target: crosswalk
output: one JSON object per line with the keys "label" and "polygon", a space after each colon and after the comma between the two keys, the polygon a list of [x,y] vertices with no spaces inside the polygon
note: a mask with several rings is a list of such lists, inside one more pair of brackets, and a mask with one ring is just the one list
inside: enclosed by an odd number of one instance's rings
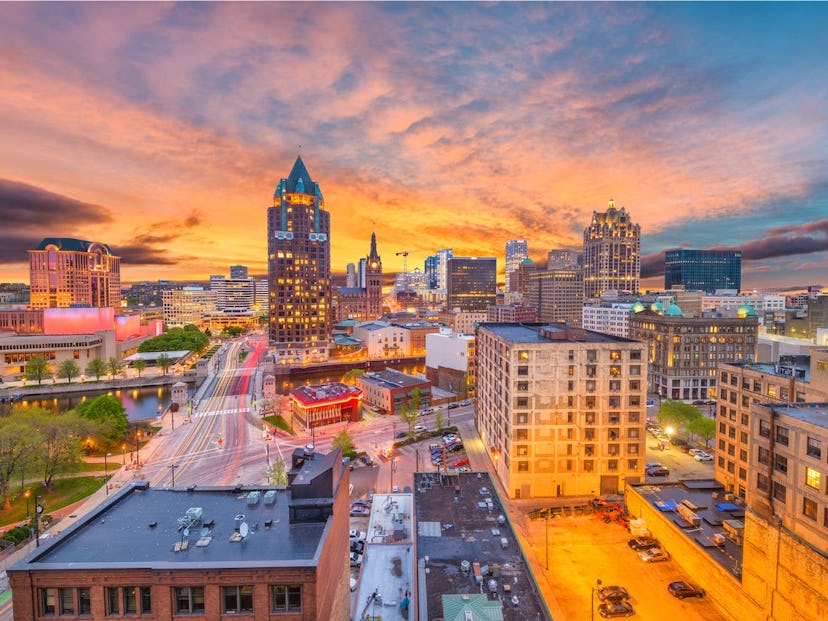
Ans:
{"label": "crosswalk", "polygon": [[203,411],[197,412],[193,414],[192,418],[202,418],[220,416],[243,413],[246,413],[250,411],[250,408],[244,407],[246,408],[231,408],[219,410],[213,410]]}

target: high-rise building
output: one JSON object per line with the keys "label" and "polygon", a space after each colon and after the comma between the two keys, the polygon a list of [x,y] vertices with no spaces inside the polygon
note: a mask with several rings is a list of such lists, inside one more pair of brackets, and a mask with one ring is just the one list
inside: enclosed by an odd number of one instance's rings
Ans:
{"label": "high-rise building", "polygon": [[331,315],[330,213],[324,210],[324,200],[319,184],[312,180],[301,158],[297,157],[289,176],[280,180],[274,194],[273,204],[268,210],[269,340],[278,364],[324,361],[328,359]]}
{"label": "high-rise building", "polygon": [[495,470],[510,498],[613,494],[623,490],[626,482],[643,481],[645,458],[646,345],[641,343],[558,324],[497,324],[483,323],[477,329],[477,424],[484,446],[492,458]]}
{"label": "high-rise building", "polygon": [[633,223],[631,218],[624,208],[616,209],[614,201],[610,200],[607,212],[594,212],[591,223],[584,231],[584,247],[583,266],[584,294],[586,298],[597,298],[609,290],[629,291],[637,294],[640,288],[640,225]]}
{"label": "high-rise building", "polygon": [[579,257],[577,252],[571,250],[559,249],[549,250],[547,257],[547,270],[562,269],[571,269],[577,267]]}
{"label": "high-rise building", "polygon": [[247,266],[239,265],[230,266],[230,278],[233,279],[239,279],[239,280],[248,278],[248,270]]}
{"label": "high-rise building", "polygon": [[195,325],[201,329],[207,327],[206,315],[216,310],[216,292],[212,290],[206,290],[202,287],[188,286],[181,289],[162,290],[162,299],[164,323],[169,327],[179,327],[189,324]]}
{"label": "high-rise building", "polygon": [[437,288],[441,290],[447,290],[448,268],[448,262],[453,256],[453,249],[448,248],[446,249],[441,249],[436,252],[437,262]]}
{"label": "high-rise building", "polygon": [[30,308],[45,308],[79,306],[100,307],[119,307],[121,302],[120,257],[115,256],[106,244],[69,238],[44,238],[35,250],[28,250],[30,265]]}
{"label": "high-rise building", "polygon": [[716,250],[674,249],[665,252],[665,289],[669,289],[678,284],[688,290],[701,290],[712,295],[716,290],[727,289],[739,291],[741,286],[741,250]]}
{"label": "high-rise building", "polygon": [[583,291],[584,285],[580,268],[574,267],[538,271],[528,277],[528,291],[525,297],[525,303],[536,308],[538,313],[538,320],[545,322],[562,322],[580,326],[584,298]]}
{"label": "high-rise building", "polygon": [[505,254],[505,291],[509,292],[513,291],[511,284],[511,274],[517,270],[523,260],[528,257],[528,245],[526,239],[511,240],[506,243]]}
{"label": "high-rise building", "polygon": [[357,288],[357,275],[356,268],[354,263],[348,263],[346,266],[346,288]]}
{"label": "high-rise building", "polygon": [[496,302],[496,258],[452,257],[447,261],[447,301],[446,305],[449,310],[458,308],[462,311],[473,312],[486,312],[488,307]]}
{"label": "high-rise building", "polygon": [[435,255],[426,258],[424,262],[424,272],[426,276],[427,285],[429,289],[438,289],[439,277],[438,271],[439,269],[439,257]]}

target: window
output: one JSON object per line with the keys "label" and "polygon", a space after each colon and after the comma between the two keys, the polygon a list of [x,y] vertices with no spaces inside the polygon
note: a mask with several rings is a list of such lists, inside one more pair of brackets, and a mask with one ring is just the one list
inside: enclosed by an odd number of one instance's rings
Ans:
{"label": "window", "polygon": [[224,613],[231,613],[253,612],[253,586],[222,586],[223,605]]}
{"label": "window", "polygon": [[177,614],[183,614],[204,612],[205,608],[204,599],[204,587],[174,587],[174,612]]}
{"label": "window", "polygon": [[611,365],[609,369],[611,377],[612,376],[620,376],[621,374],[621,366],[619,365]]}
{"label": "window", "polygon": [[517,463],[518,469],[517,467],[518,472],[528,472],[529,470],[528,465],[528,461],[523,460],[519,460]]}
{"label": "window", "polygon": [[636,442],[635,444],[628,444],[627,447],[627,453],[628,455],[632,455],[639,454],[639,446]]}
{"label": "window", "polygon": [[640,365],[631,365],[629,368],[629,375],[632,376],[640,376],[641,372],[641,368]]}
{"label": "window", "polygon": [[788,428],[781,426],[776,426],[776,441],[780,444],[787,446],[788,444]]}
{"label": "window", "polygon": [[617,471],[618,467],[618,460],[613,459],[609,459],[607,463],[608,467],[607,465],[609,471]]}
{"label": "window", "polygon": [[583,466],[584,464],[584,472],[592,472],[593,470],[593,460],[585,460]]}
{"label": "window", "polygon": [[628,469],[631,470],[637,470],[638,466],[638,460],[636,459],[629,459],[628,462]]}
{"label": "window", "polygon": [[589,397],[585,397],[585,407],[588,409],[594,409],[595,407],[595,397],[593,396],[587,396]]}
{"label": "window", "polygon": [[785,503],[786,501],[786,486],[773,480],[773,497],[780,502]]}
{"label": "window", "polygon": [[140,598],[141,604],[141,615],[148,615],[152,613],[151,587],[145,586],[143,587],[139,587]]}
{"label": "window", "polygon": [[529,386],[528,382],[524,381],[521,381],[517,382],[517,391],[525,392],[528,391]]}
{"label": "window", "polygon": [[815,521],[817,518],[817,509],[818,505],[815,501],[807,497],[803,497],[803,515]]}
{"label": "window", "polygon": [[641,400],[640,396],[636,395],[632,395],[628,397],[628,405],[634,407],[640,406],[641,404]]}
{"label": "window", "polygon": [[91,590],[87,587],[77,589],[78,603],[78,614],[82,615],[87,614],[91,614]]}
{"label": "window", "polygon": [[759,435],[766,438],[770,437],[770,426],[769,422],[764,420],[759,420]]}
{"label": "window", "polygon": [[528,430],[524,429],[516,429],[515,432],[515,440],[521,441],[520,440],[524,441],[528,440]]}
{"label": "window", "polygon": [[120,588],[116,587],[107,587],[105,593],[106,615],[120,615]]}
{"label": "window", "polygon": [[58,589],[54,588],[46,588],[40,589],[41,611],[41,616],[56,616],[56,611],[57,596]]}
{"label": "window", "polygon": [[528,446],[526,445],[516,445],[516,454],[519,456],[527,456],[528,454]]}
{"label": "window", "polygon": [[630,360],[641,360],[642,358],[642,351],[640,350],[633,350],[631,351],[630,352]]}
{"label": "window", "polygon": [[628,428],[627,431],[627,437],[631,439],[638,439],[640,436],[640,430],[637,428]]}
{"label": "window", "polygon": [[283,612],[301,612],[301,586],[297,585],[271,585],[272,607],[272,611],[276,613]]}
{"label": "window", "polygon": [[774,458],[774,469],[784,474],[787,474],[788,463],[786,457],[775,453]]}
{"label": "window", "polygon": [[757,473],[757,489],[761,491],[768,491],[769,487],[769,478],[765,475],[761,473]]}
{"label": "window", "polygon": [[123,587],[123,606],[124,614],[137,614],[137,587]]}
{"label": "window", "polygon": [[819,471],[809,467],[806,467],[806,473],[805,484],[813,489],[820,490],[821,486],[821,474]]}
{"label": "window", "polygon": [[807,455],[820,459],[821,457],[821,444],[820,440],[816,438],[808,437],[807,440],[807,446],[806,451]]}
{"label": "window", "polygon": [[529,352],[525,350],[522,350],[518,351],[518,360],[522,361],[526,361],[529,360]]}
{"label": "window", "polygon": [[518,366],[517,372],[518,376],[528,376],[528,366]]}
{"label": "window", "polygon": [[635,423],[639,422],[640,419],[639,412],[628,412],[628,422],[631,423]]}
{"label": "window", "polygon": [[518,397],[517,399],[517,403],[516,407],[528,407],[528,397]]}
{"label": "window", "polygon": [[621,351],[619,350],[611,350],[610,353],[610,360],[615,361],[617,361],[621,359]]}

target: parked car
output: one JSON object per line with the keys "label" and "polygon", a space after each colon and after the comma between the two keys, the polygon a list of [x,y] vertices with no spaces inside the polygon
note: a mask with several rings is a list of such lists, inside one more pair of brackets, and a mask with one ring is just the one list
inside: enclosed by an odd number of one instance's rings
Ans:
{"label": "parked car", "polygon": [[453,443],[447,446],[447,450],[451,452],[460,451],[458,450],[463,450],[464,446],[462,443],[458,442],[457,443]]}
{"label": "parked car", "polygon": [[460,406],[467,406],[471,404],[471,401],[469,400],[464,400],[460,402]]}
{"label": "parked car", "polygon": [[659,468],[662,467],[662,464],[658,462],[647,462],[645,465],[645,469],[655,468]]}
{"label": "parked car", "polygon": [[645,475],[653,477],[667,477],[670,473],[669,469],[662,467],[651,468],[645,469]]}
{"label": "parked car", "polygon": [[363,555],[355,552],[350,552],[350,566],[355,567],[361,565]]}
{"label": "parked car", "polygon": [[669,584],[667,588],[670,594],[679,599],[683,599],[687,597],[695,597],[700,598],[704,597],[705,593],[704,589],[685,581],[677,581]]}
{"label": "parked car", "polygon": [[350,545],[350,552],[355,553],[362,554],[364,550],[365,542],[363,541],[359,541],[351,540]]}
{"label": "parked car", "polygon": [[701,462],[712,461],[714,460],[714,456],[712,454],[703,452],[704,453],[699,453],[694,456],[694,460]]}
{"label": "parked car", "polygon": [[371,457],[370,456],[366,454],[367,455],[363,455],[359,458],[361,462],[368,466],[372,466],[373,465],[373,461]]}
{"label": "parked car", "polygon": [[455,409],[459,407],[460,407],[459,403],[453,402],[451,403],[449,403],[447,407],[449,409]]}
{"label": "parked car", "polygon": [[349,530],[349,537],[352,542],[357,541],[365,541],[367,534],[365,531],[354,529]]}
{"label": "parked car", "polygon": [[605,618],[622,617],[631,616],[635,614],[633,607],[629,602],[620,600],[604,602],[598,606],[599,615]]}
{"label": "parked car", "polygon": [[670,554],[660,547],[651,548],[639,551],[639,557],[646,562],[660,562],[669,560]]}
{"label": "parked car", "polygon": [[412,430],[416,433],[421,433],[426,431],[426,427],[423,425],[415,425]]}
{"label": "parked car", "polygon": [[691,456],[694,456],[698,454],[706,452],[702,449],[698,448],[690,448],[688,452]]}
{"label": "parked car", "polygon": [[637,551],[651,548],[655,547],[659,547],[659,541],[653,537],[645,536],[643,537],[636,537],[628,541],[628,546],[632,549]]}
{"label": "parked car", "polygon": [[453,462],[453,467],[458,468],[462,466],[468,466],[469,464],[469,459],[466,457],[460,459]]}
{"label": "parked car", "polygon": [[625,600],[629,599],[629,592],[622,586],[613,585],[611,586],[606,586],[598,589],[596,593],[599,600],[603,601],[608,600],[610,601]]}
{"label": "parked car", "polygon": [[356,505],[351,507],[349,514],[350,517],[365,517],[370,515],[370,509],[364,506],[360,505]]}
{"label": "parked car", "polygon": [[407,432],[405,431],[399,431],[401,432],[397,432],[395,436],[398,439],[404,438],[407,436]]}

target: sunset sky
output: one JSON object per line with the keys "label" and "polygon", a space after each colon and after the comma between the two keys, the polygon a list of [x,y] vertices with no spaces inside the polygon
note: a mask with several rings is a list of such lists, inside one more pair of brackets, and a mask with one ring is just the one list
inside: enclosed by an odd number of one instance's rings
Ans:
{"label": "sunset sky", "polygon": [[540,259],[551,248],[579,248],[593,210],[603,211],[611,197],[641,224],[644,284],[661,287],[665,248],[743,248],[743,288],[797,288],[828,281],[828,3],[621,3],[605,4],[298,3],[198,4],[1,3],[0,21],[0,281],[29,281],[27,252],[44,237],[75,237],[108,243],[122,259],[122,280],[204,279],[244,263],[256,274],[266,273],[266,212],[279,179],[288,175],[298,152],[323,191],[332,222],[332,268],[336,273],[368,253],[371,231],[375,231],[386,272],[401,270],[404,249],[411,269],[439,248],[452,247],[456,256],[497,256],[501,272],[506,241],[526,237],[531,257]]}

